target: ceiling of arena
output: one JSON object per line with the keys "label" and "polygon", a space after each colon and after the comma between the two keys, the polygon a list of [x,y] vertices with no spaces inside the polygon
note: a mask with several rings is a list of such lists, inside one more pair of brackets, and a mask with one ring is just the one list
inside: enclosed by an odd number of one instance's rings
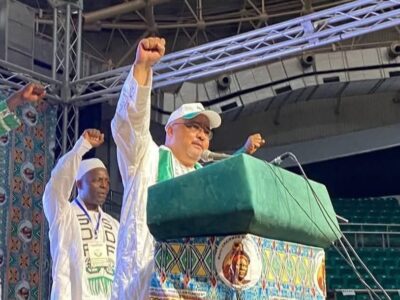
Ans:
{"label": "ceiling of arena", "polygon": [[[89,1],[69,0],[65,2],[73,2],[83,5],[84,24],[82,37],[84,50],[106,61],[112,60],[113,68],[129,64],[137,44],[141,37],[155,35],[165,37],[167,41],[167,52],[173,52],[255,29],[263,26],[269,25],[349,2],[349,0],[232,0],[225,1],[205,0],[103,0]],[[52,19],[52,7],[50,3],[58,3],[63,0],[20,0],[24,3],[39,10],[38,21],[45,31],[51,32],[51,26],[46,26]]]}
{"label": "ceiling of arena", "polygon": [[[131,64],[138,41],[145,36],[163,36],[167,41],[167,53],[189,48],[256,29],[265,26],[271,25],[350,2],[350,0],[198,0],[46,0],[17,0],[37,9],[38,32],[51,36],[52,32],[52,4],[64,1],[83,5],[84,22],[82,36],[83,51],[91,55],[111,69]],[[281,109],[288,106],[285,99],[276,111],[258,113],[258,125],[254,123],[254,119],[251,114],[246,118],[240,117],[236,120],[225,122],[226,126],[221,131],[221,144],[214,144],[215,149],[230,149],[227,147],[239,146],[245,136],[251,130],[258,130],[268,137],[268,145],[280,145],[293,143],[293,136],[304,130],[310,129],[309,136],[302,135],[303,141],[351,131],[354,128],[342,127],[347,124],[339,117],[352,116],[349,109],[341,115],[336,109],[343,100],[339,97],[336,105],[329,106],[326,101],[319,106],[307,106],[309,114],[301,115],[296,111],[291,114]],[[334,51],[388,46],[400,40],[400,29],[395,27],[334,43],[314,51]],[[320,110],[326,105],[329,123],[322,123],[317,127],[314,115],[322,115]],[[340,128],[346,128],[341,132],[330,133],[327,128],[332,128],[341,121]],[[324,85],[318,89],[328,96],[332,87]],[[315,122],[308,126],[303,126],[302,120]],[[159,130],[161,141],[164,131],[161,125]],[[391,106],[386,112],[398,111]],[[349,117],[349,125],[355,123],[353,118]],[[358,108],[353,110],[355,116],[360,113]],[[377,109],[383,109],[377,101]],[[230,128],[238,128],[231,134]],[[314,131],[314,128],[321,128],[321,131]],[[389,103],[393,102],[388,95]],[[349,105],[356,101],[348,101]],[[112,108],[109,115],[114,114]],[[283,135],[287,140],[280,139]]]}

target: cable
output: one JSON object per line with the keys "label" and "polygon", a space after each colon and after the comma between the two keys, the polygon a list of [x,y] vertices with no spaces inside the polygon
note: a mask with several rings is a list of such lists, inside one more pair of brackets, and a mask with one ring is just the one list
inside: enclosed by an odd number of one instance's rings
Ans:
{"label": "cable", "polygon": [[[332,242],[330,240],[322,230],[315,222],[311,216],[307,213],[302,206],[298,201],[292,194],[285,185],[275,171],[273,167],[269,164],[267,164],[270,168],[283,187],[299,207],[312,223],[326,239],[327,241]],[[381,299],[372,289],[362,278],[355,266],[349,254],[346,252],[348,259],[346,259],[342,256],[344,259],[350,266],[367,289],[372,293],[379,299]],[[345,248],[343,244],[340,240],[340,238],[338,238],[338,239],[341,244],[343,248]],[[340,228],[338,228],[338,231],[341,232]],[[335,247],[336,247],[333,243],[331,244]],[[338,252],[342,255],[340,251]],[[329,223],[328,224],[330,227]]]}
{"label": "cable", "polygon": [[[299,167],[308,185],[311,190],[316,201],[327,222],[329,221],[333,223],[337,230],[342,231],[336,225],[336,224],[330,217],[322,203],[309,181],[309,180],[297,158],[292,152],[289,156],[293,159]],[[378,286],[382,291],[387,298],[390,299],[386,292],[376,279],[363,262],[347,239],[343,233],[342,237],[353,254],[371,277],[371,278]],[[339,242],[343,248],[343,250],[346,254],[351,262],[351,266],[353,270],[361,282],[364,284],[366,282],[362,278],[351,259],[350,255],[347,250],[340,238]],[[371,290],[374,294],[376,296],[380,299],[380,298],[375,292]],[[326,218],[325,214],[327,214],[328,219]]]}
{"label": "cable", "polygon": [[[378,281],[355,251],[351,244],[345,236],[341,231],[341,230],[331,218],[322,203],[312,186],[305,172],[297,158],[293,153],[289,152],[289,157],[296,163],[300,170],[316,201],[326,221],[330,220],[329,221],[335,226],[338,231],[342,233],[342,237],[353,254],[358,261],[365,270],[371,277],[371,278],[377,285],[387,299],[391,300],[391,299],[385,290]],[[365,283],[361,276],[352,263],[352,267],[358,277],[363,284]],[[339,239],[340,244],[343,248],[343,250],[348,256],[350,259],[350,256],[346,248],[343,244],[340,238]],[[371,290],[376,296],[377,296],[375,292]],[[328,221],[328,225],[330,226],[329,223]]]}
{"label": "cable", "polygon": [[[347,254],[348,260],[336,245],[332,244],[332,245],[335,249],[340,255],[350,266],[353,270],[353,272],[356,268],[349,254],[345,250],[346,256]],[[376,293],[370,286],[370,285],[366,283],[366,282],[362,277],[358,270],[355,273],[363,285],[379,299],[382,299]],[[372,299],[374,298],[370,295]],[[342,246],[343,248],[343,243]]]}

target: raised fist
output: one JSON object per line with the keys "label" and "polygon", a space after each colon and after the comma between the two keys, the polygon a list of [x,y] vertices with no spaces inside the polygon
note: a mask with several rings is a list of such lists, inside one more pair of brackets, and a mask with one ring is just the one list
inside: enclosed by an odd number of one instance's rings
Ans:
{"label": "raised fist", "polygon": [[25,102],[30,102],[37,101],[41,99],[45,96],[46,92],[44,87],[42,85],[35,83],[30,83],[25,86],[19,91],[18,92],[20,95],[21,99]]}
{"label": "raised fist", "polygon": [[95,148],[103,144],[104,140],[104,134],[102,134],[99,130],[95,129],[87,129],[83,132],[82,136]]}
{"label": "raised fist", "polygon": [[29,83],[18,91],[14,93],[6,100],[8,107],[11,111],[15,111],[18,107],[26,103],[27,102],[32,102],[37,101],[43,98],[46,94],[45,89],[42,85],[34,83]]}
{"label": "raised fist", "polygon": [[164,56],[165,52],[165,45],[166,43],[164,38],[153,37],[149,37],[140,41],[138,45],[136,54],[135,65],[142,65],[146,67],[152,67],[156,63]]}
{"label": "raised fist", "polygon": [[257,133],[249,136],[244,146],[246,154],[252,154],[254,153],[261,147],[265,144],[265,141],[259,133]]}

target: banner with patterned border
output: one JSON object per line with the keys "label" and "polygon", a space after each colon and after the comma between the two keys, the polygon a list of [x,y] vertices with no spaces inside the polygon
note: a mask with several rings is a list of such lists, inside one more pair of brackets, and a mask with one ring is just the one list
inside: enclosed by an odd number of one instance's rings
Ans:
{"label": "banner with patterned border", "polygon": [[49,275],[50,257],[48,241],[48,227],[42,210],[42,195],[54,163],[54,156],[53,151],[55,140],[56,116],[56,107],[50,106],[45,102],[37,104],[28,104],[22,107],[17,113],[22,122],[21,126],[0,138],[0,272],[3,299],[48,299],[49,293]]}
{"label": "banner with patterned border", "polygon": [[150,299],[187,300],[202,299],[212,300],[227,299],[239,299],[243,300],[252,299],[289,299],[320,300],[326,298],[325,271],[325,254],[323,249],[287,242],[263,238],[249,234],[245,235],[239,235],[215,237],[201,237],[171,240],[167,242],[157,242],[155,253],[155,270],[151,280]]}

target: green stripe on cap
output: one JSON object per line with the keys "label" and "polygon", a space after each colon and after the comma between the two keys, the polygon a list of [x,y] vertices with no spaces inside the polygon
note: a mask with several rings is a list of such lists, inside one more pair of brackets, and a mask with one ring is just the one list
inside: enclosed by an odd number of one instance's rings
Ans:
{"label": "green stripe on cap", "polygon": [[191,119],[197,116],[197,114],[198,116],[200,112],[191,112],[193,113],[189,113],[183,116],[182,118],[187,119]]}

